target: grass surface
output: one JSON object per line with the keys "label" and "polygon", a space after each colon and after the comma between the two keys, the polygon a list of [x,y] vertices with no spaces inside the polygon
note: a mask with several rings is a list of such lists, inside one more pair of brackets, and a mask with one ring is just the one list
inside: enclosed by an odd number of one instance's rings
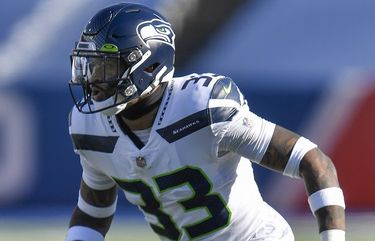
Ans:
{"label": "grass surface", "polygon": [[[68,217],[53,217],[45,218],[41,217],[15,218],[0,219],[0,241],[64,241],[67,222]],[[125,220],[125,217],[120,217],[115,219],[111,229],[106,239],[108,241],[157,241],[158,239],[151,231],[149,227],[140,219]],[[348,227],[346,241],[375,241],[375,214],[368,215],[347,215],[347,222]],[[317,232],[317,226],[312,216],[308,215],[303,217],[287,218],[295,233],[296,241],[314,241],[319,240]]]}

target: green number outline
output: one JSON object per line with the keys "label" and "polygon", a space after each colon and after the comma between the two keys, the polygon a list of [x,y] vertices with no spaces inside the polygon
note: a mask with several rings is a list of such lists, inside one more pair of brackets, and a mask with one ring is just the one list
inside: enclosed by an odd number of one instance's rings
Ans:
{"label": "green number outline", "polygon": [[[151,228],[158,234],[164,236],[169,239],[171,240],[178,241],[181,239],[181,233],[178,229],[176,224],[169,214],[165,213],[163,210],[163,204],[156,196],[153,188],[144,181],[145,180],[139,179],[123,179],[117,178],[112,176],[112,177],[121,188],[126,191],[133,194],[141,196],[140,197],[144,205],[139,205],[144,212],[146,212],[156,217],[159,222],[160,223],[150,223]],[[122,187],[121,184],[125,183],[128,184],[133,183],[137,183],[135,182],[141,183],[146,186],[149,190],[152,196],[152,198],[156,201],[159,206],[157,210],[167,217],[174,227],[171,227],[177,231],[178,233],[178,237],[177,239],[173,239],[167,236],[160,233],[154,229],[153,225],[161,229],[165,229],[168,228],[163,225],[160,220],[158,215],[146,211],[144,208],[147,207],[147,203],[143,196],[144,194],[140,192],[132,191],[129,190]]]}
{"label": "green number outline", "polygon": [[[223,198],[220,194],[212,191],[212,183],[209,178],[206,174],[201,168],[192,166],[185,166],[175,170],[153,177],[154,182],[158,188],[160,193],[164,193],[173,189],[179,188],[179,187],[187,185],[193,194],[189,197],[177,201],[184,210],[186,212],[194,211],[195,210],[204,208],[208,216],[203,219],[182,227],[189,237],[190,241],[195,239],[212,233],[216,231],[224,228],[228,226],[230,222],[231,216],[231,212]],[[199,207],[191,208],[187,209],[182,203],[186,201],[191,200],[197,197],[197,193],[189,181],[186,181],[178,185],[169,187],[161,190],[158,184],[156,179],[167,176],[170,176],[174,174],[179,173],[188,169],[196,171],[206,180],[209,187],[207,193],[205,193],[204,197],[217,197],[225,208],[228,214],[227,222],[223,225],[209,231],[201,234],[202,235],[192,237],[188,229],[194,226],[200,225],[204,222],[214,218],[214,216],[210,211],[208,206]]]}
{"label": "green number outline", "polygon": [[[187,186],[191,190],[192,194],[191,196],[177,201],[178,204],[182,207],[185,212],[189,212],[200,209],[204,209],[207,214],[206,218],[202,219],[184,226],[182,228],[187,235],[188,235],[190,240],[193,240],[206,235],[210,234],[226,227],[229,225],[231,218],[231,212],[221,194],[216,192],[212,192],[212,188],[213,186],[211,181],[205,172],[201,168],[188,165],[169,172],[165,173],[152,177],[152,179],[159,192],[160,193],[164,193],[183,186]],[[204,194],[203,198],[205,200],[209,198],[214,198],[215,201],[219,201],[220,203],[225,209],[228,215],[225,223],[207,232],[201,234],[197,236],[192,237],[188,229],[201,224],[215,217],[209,209],[209,206],[201,202],[202,206],[196,206],[193,208],[186,208],[183,203],[186,202],[197,199],[197,190],[194,188],[189,180],[184,181],[177,185],[167,187],[162,189],[157,181],[164,177],[169,177],[176,174],[179,174],[187,170],[192,171],[200,175],[206,182],[207,180],[208,190]],[[126,180],[128,179],[120,179],[112,177],[119,185],[122,182],[131,183],[140,182],[144,184],[150,191],[153,197],[159,205],[158,210],[163,214],[167,216],[174,225],[174,227],[178,230],[177,226],[171,216],[164,212],[162,203],[155,195],[154,189],[149,185],[140,179]],[[147,205],[141,193],[139,192],[134,192],[127,190],[123,188],[124,190],[138,195],[139,194],[142,200],[145,205],[143,207]],[[160,233],[156,232],[160,235],[164,236],[169,239],[177,241],[181,239],[181,231],[178,231],[179,235],[178,239],[172,239]],[[159,222],[161,222],[159,218],[156,214],[151,213],[149,214],[155,215]],[[157,225],[161,228],[166,228],[161,226]],[[145,212],[149,213],[145,209]]]}

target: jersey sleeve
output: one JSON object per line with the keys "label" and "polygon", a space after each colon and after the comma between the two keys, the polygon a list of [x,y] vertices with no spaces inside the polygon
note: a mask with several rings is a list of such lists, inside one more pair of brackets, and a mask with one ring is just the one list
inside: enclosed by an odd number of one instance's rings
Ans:
{"label": "jersey sleeve", "polygon": [[90,188],[98,190],[103,190],[108,189],[114,186],[115,184],[113,180],[102,172],[97,169],[94,164],[89,161],[86,157],[83,152],[78,149],[72,135],[78,133],[84,128],[80,125],[85,122],[78,118],[80,116],[75,107],[69,114],[69,133],[71,136],[73,147],[74,152],[80,157],[80,163],[82,167],[83,172],[82,173],[82,179]]}
{"label": "jersey sleeve", "polygon": [[82,176],[83,181],[87,184],[90,188],[98,190],[104,190],[109,189],[115,185],[114,181],[106,175],[96,169],[84,156],[80,155],[80,160],[83,171]]}
{"label": "jersey sleeve", "polygon": [[224,78],[216,82],[213,88],[210,100],[209,101],[210,113],[212,121],[212,130],[216,138],[213,148],[214,154],[219,157],[229,152],[233,152],[245,157],[255,162],[259,163],[267,149],[274,131],[275,125],[251,112],[243,95],[234,82],[228,78]]}
{"label": "jersey sleeve", "polygon": [[249,159],[254,162],[259,163],[263,157],[267,149],[272,137],[275,128],[275,124],[268,121],[249,111],[242,111],[237,114],[233,120],[228,123],[227,131],[225,131],[220,141],[219,146],[219,151],[223,152],[228,151],[234,152]]}

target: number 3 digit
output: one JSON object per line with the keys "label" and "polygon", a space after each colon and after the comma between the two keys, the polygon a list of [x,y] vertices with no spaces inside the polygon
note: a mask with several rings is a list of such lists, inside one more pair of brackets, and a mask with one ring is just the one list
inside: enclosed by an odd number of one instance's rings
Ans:
{"label": "number 3 digit", "polygon": [[191,239],[193,239],[206,234],[225,227],[229,224],[230,216],[230,211],[226,206],[224,201],[219,194],[212,193],[212,185],[209,180],[201,169],[194,167],[185,167],[185,168],[154,178],[161,193],[171,189],[177,188],[182,185],[188,185],[193,192],[193,195],[189,198],[177,202],[183,206],[186,211],[192,210],[198,208],[206,208],[210,215],[209,217],[201,221],[183,227]]}
{"label": "number 3 digit", "polygon": [[121,188],[130,193],[139,194],[144,201],[145,205],[140,205],[140,207],[143,211],[156,216],[160,224],[161,225],[149,224],[154,231],[156,233],[163,236],[175,241],[179,240],[181,233],[176,227],[175,223],[171,220],[170,216],[161,210],[161,206],[159,201],[156,198],[151,187],[147,185],[144,181],[140,180],[129,180],[119,179],[113,178],[118,184]]}

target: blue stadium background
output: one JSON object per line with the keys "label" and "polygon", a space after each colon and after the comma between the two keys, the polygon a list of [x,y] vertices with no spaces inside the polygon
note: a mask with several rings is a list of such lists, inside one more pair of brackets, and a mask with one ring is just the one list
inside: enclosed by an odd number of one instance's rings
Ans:
{"label": "blue stadium background", "polygon": [[[343,83],[349,76],[369,76],[375,70],[375,32],[373,28],[375,21],[375,4],[373,0],[352,1],[348,0],[318,1],[289,0],[283,1],[263,0],[259,1],[244,1],[222,25],[218,30],[209,35],[202,48],[189,50],[193,56],[177,69],[177,76],[194,72],[213,72],[231,76],[243,90],[253,111],[268,119],[302,134],[309,133],[306,128],[327,93]],[[73,152],[68,131],[68,114],[73,105],[66,85],[70,77],[69,54],[88,18],[99,9],[117,1],[58,0],[3,0],[0,9],[0,213],[7,214],[15,211],[33,209],[41,207],[72,207],[76,202],[81,171],[78,158]],[[266,199],[277,206],[278,202],[270,193],[274,193],[275,182],[280,182],[278,175],[261,168],[256,168],[256,176]],[[187,1],[145,1],[135,1],[149,5],[176,15],[185,11]],[[365,207],[373,210],[374,206],[365,202]],[[373,88],[374,82],[372,77],[367,83]],[[362,77],[358,77],[353,83],[361,82]],[[189,1],[191,5],[195,6],[197,1]]]}

